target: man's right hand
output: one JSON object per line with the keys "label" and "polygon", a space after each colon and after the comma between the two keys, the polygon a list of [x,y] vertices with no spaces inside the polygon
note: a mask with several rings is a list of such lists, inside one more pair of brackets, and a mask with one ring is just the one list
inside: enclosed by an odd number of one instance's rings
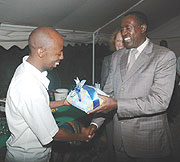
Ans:
{"label": "man's right hand", "polygon": [[89,130],[89,134],[88,135],[89,139],[93,138],[95,134],[96,129],[97,131],[97,126],[93,124],[91,124],[87,129]]}

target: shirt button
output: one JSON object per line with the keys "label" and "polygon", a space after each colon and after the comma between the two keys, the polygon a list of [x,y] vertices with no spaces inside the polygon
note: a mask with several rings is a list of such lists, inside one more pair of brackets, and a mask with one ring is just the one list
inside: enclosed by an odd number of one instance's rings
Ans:
{"label": "shirt button", "polygon": [[121,87],[121,91],[125,90],[123,89],[125,88]]}

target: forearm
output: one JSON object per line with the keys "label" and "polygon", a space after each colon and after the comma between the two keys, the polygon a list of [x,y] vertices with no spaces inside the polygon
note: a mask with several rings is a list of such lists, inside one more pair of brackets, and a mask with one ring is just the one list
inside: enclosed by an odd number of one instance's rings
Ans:
{"label": "forearm", "polygon": [[65,106],[66,104],[65,103],[65,99],[63,100],[55,101],[51,101],[50,103],[50,107],[51,109],[56,108],[61,106]]}
{"label": "forearm", "polygon": [[54,140],[59,141],[83,141],[87,139],[82,133],[76,133],[72,134],[64,131],[60,129],[59,129],[58,133],[55,135]]}

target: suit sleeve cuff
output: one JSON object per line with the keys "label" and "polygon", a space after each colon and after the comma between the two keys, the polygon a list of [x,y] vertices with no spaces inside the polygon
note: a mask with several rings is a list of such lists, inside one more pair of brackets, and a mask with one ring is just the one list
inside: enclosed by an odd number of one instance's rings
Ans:
{"label": "suit sleeve cuff", "polygon": [[92,122],[91,121],[90,125],[95,125],[97,128],[98,130],[98,125],[96,123]]}

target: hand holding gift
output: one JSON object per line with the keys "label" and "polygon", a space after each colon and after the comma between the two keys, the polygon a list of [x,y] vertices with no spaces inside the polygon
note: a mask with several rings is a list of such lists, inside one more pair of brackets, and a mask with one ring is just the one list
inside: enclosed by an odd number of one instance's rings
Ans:
{"label": "hand holding gift", "polygon": [[83,80],[80,82],[81,81],[77,78],[78,79],[74,79],[76,83],[76,87],[68,94],[67,99],[68,102],[77,108],[87,113],[93,110],[97,107],[101,105],[103,103],[103,99],[102,99],[97,95],[99,94],[105,96],[109,96],[99,89],[92,86],[86,85],[84,85],[86,81],[87,80]]}
{"label": "hand holding gift", "polygon": [[100,113],[100,112],[104,113],[108,113],[108,112],[112,111],[112,110],[117,108],[117,100],[114,99],[114,98],[101,95],[98,96],[103,100],[103,103],[95,109],[89,112],[88,113],[88,114],[95,113]]}

